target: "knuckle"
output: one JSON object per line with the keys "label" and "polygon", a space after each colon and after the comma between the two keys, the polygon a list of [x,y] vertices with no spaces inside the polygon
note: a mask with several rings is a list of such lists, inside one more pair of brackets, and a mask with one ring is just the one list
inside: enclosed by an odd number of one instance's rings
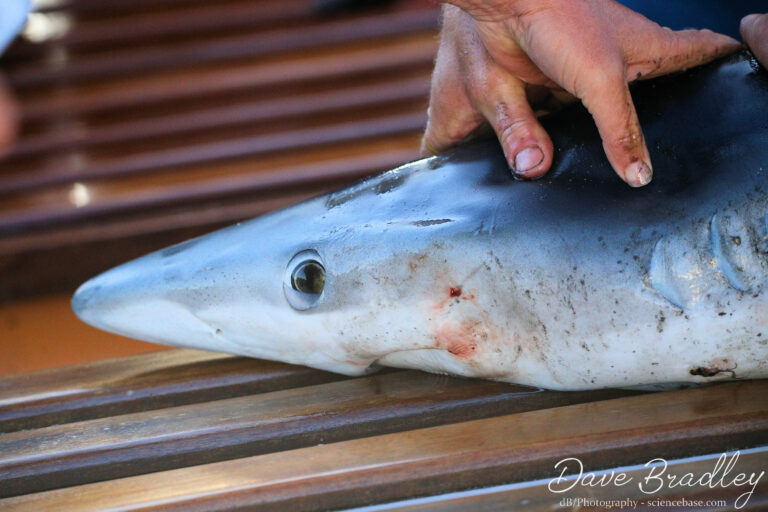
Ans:
{"label": "knuckle", "polygon": [[503,145],[510,145],[517,141],[529,136],[531,132],[527,117],[518,116],[516,117],[506,117],[500,120],[498,126],[498,136]]}
{"label": "knuckle", "polygon": [[465,126],[457,122],[436,122],[431,119],[428,123],[424,137],[426,143],[435,148],[453,144],[463,139],[468,131]]}
{"label": "knuckle", "polygon": [[587,75],[592,88],[599,90],[605,90],[617,87],[623,87],[626,80],[626,74],[623,65],[612,63],[609,65],[599,65],[592,69],[587,71]]}
{"label": "knuckle", "polygon": [[466,134],[467,130],[457,124],[451,125],[445,127],[443,131],[443,138],[451,143],[455,143],[463,139]]}
{"label": "knuckle", "polygon": [[607,65],[594,64],[582,69],[579,74],[574,80],[575,84],[576,95],[587,102],[593,98],[600,99],[608,92],[620,88],[624,88],[627,80],[626,71],[622,62],[614,63]]}

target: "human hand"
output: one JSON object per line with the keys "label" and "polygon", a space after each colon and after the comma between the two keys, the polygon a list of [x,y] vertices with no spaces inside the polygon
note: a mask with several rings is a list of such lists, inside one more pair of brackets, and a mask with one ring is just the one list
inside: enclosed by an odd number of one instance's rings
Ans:
{"label": "human hand", "polygon": [[743,18],[740,25],[740,29],[742,36],[752,52],[762,64],[763,66],[768,67],[768,13],[766,14],[752,14]]}
{"label": "human hand", "polygon": [[552,162],[553,147],[550,138],[538,122],[531,103],[548,96],[557,100],[580,99],[595,119],[609,161],[619,176],[632,186],[645,186],[652,178],[651,162],[627,84],[631,81],[649,78],[705,63],[739,48],[740,44],[732,38],[705,30],[674,31],[660,26],[612,0],[451,0],[456,6],[445,6],[443,32],[433,75],[428,122],[421,151],[437,152],[456,144],[487,120],[498,136],[512,171],[522,178],[538,178],[546,173]]}

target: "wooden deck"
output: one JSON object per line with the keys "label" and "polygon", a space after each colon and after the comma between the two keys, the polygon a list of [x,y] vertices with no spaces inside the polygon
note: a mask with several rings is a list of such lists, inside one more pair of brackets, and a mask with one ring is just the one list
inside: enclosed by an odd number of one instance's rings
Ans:
{"label": "wooden deck", "polygon": [[[620,390],[561,392],[397,370],[360,378],[347,378],[301,367],[186,350],[173,350],[9,377],[0,381],[0,510],[323,510],[363,506],[401,510],[549,510],[564,497],[725,499],[728,505],[710,510],[730,510],[745,488],[719,487],[671,488],[647,497],[634,488],[608,486],[555,494],[546,489],[548,480],[560,474],[554,465],[565,457],[579,457],[587,471],[641,464],[660,456],[680,471],[710,471],[723,451],[743,450],[736,468],[741,472],[764,471],[768,461],[768,381],[724,383],[704,388],[655,393]],[[768,506],[768,479],[761,479],[745,511]],[[701,459],[675,461],[695,455],[706,455]]]}

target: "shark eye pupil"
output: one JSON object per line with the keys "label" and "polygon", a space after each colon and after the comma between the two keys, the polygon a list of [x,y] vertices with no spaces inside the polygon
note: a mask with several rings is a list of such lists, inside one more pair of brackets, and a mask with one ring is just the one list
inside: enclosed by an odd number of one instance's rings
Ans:
{"label": "shark eye pupil", "polygon": [[302,293],[318,295],[322,293],[325,282],[325,271],[322,265],[318,261],[311,260],[302,263],[294,270],[291,276],[291,284],[293,289]]}
{"label": "shark eye pupil", "polygon": [[298,253],[289,261],[283,276],[283,290],[285,298],[292,308],[299,311],[307,310],[315,306],[320,301],[324,291],[326,282],[326,271],[321,256],[314,250],[308,249]]}

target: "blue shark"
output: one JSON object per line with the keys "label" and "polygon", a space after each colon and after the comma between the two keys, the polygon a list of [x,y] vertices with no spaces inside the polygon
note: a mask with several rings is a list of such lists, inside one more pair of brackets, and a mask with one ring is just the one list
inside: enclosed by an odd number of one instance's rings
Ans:
{"label": "blue shark", "polygon": [[74,311],[85,322],[112,332],[157,343],[210,350],[299,364],[349,375],[362,375],[386,365],[563,390],[701,383],[768,377],[768,74],[746,52],[703,67],[634,85],[633,94],[655,167],[654,182],[633,190],[617,179],[603,155],[599,135],[584,107],[573,106],[542,120],[557,148],[553,168],[543,180],[514,180],[496,140],[480,141],[388,171],[345,188],[168,248],[114,268],[80,286],[72,301]]}

